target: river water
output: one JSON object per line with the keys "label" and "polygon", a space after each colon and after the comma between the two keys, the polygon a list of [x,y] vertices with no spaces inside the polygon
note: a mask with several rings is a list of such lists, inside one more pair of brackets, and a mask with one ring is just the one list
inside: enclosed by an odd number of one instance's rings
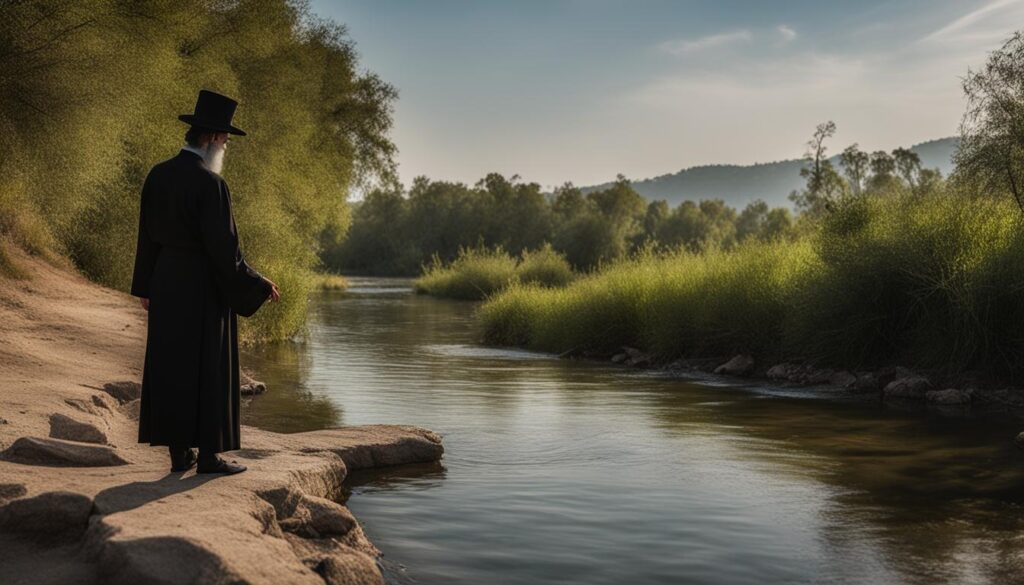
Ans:
{"label": "river water", "polygon": [[1009,415],[912,410],[845,398],[834,392],[785,389],[713,379],[694,380],[606,364],[559,359],[544,354],[480,346],[472,315],[475,304],[413,295],[406,280],[354,279],[349,291],[318,293],[311,303],[309,335],[303,341],[269,345],[246,355],[246,363],[270,389],[244,406],[243,423],[283,432],[372,423],[414,424],[442,434],[446,452],[440,464],[402,466],[353,475],[349,506],[382,552],[390,582],[436,584],[871,583],[1024,583],[1024,456],[1010,441],[1024,425]]}

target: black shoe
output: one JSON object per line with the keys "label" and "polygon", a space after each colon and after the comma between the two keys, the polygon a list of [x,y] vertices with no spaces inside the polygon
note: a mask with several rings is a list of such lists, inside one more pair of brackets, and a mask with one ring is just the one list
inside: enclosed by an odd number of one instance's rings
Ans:
{"label": "black shoe", "polygon": [[170,452],[172,465],[171,472],[181,472],[186,471],[196,465],[198,457],[195,450],[190,448],[178,449],[171,447]]}
{"label": "black shoe", "polygon": [[198,463],[196,474],[209,474],[213,473],[228,474],[236,474],[245,471],[248,467],[232,462],[226,461],[218,457],[214,456],[212,461],[203,460]]}

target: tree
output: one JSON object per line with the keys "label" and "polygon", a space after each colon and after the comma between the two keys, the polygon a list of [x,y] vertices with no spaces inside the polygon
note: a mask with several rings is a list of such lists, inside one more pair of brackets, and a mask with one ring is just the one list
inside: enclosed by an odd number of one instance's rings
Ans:
{"label": "tree", "polygon": [[907,184],[912,189],[916,188],[921,168],[921,164],[920,157],[914,152],[905,148],[898,148],[892,151],[892,157],[897,171],[899,175]]}
{"label": "tree", "polygon": [[1024,212],[1024,33],[1016,32],[1001,48],[991,53],[987,62],[979,71],[969,70],[963,82],[963,89],[967,99],[967,107],[961,123],[961,143],[954,159],[957,166],[957,174],[977,183],[992,192],[1009,192]]}
{"label": "tree", "polygon": [[859,195],[863,192],[868,175],[870,164],[870,155],[860,150],[856,143],[844,149],[840,157],[840,164],[843,169],[852,192],[855,195]]}
{"label": "tree", "polygon": [[843,180],[834,169],[827,157],[827,148],[824,142],[835,134],[836,126],[834,122],[830,121],[818,125],[811,139],[807,144],[808,148],[804,158],[806,166],[801,169],[801,176],[807,180],[805,189],[790,196],[791,200],[803,211],[811,215],[818,215],[828,210],[833,204],[834,200],[840,196],[845,188]]}
{"label": "tree", "polygon": [[757,200],[749,204],[739,215],[736,221],[736,240],[743,241],[750,237],[759,237],[764,227],[769,211],[768,204],[761,200]]}
{"label": "tree", "polygon": [[870,156],[870,164],[871,176],[868,182],[868,188],[872,191],[882,191],[892,185],[895,180],[896,164],[892,156],[884,151],[875,151]]}

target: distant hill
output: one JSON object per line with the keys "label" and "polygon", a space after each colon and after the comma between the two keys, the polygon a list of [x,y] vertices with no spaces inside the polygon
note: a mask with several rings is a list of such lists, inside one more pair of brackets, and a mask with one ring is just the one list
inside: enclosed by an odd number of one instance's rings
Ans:
{"label": "distant hill", "polygon": [[[642,195],[649,200],[664,199],[674,206],[684,200],[721,199],[733,207],[740,208],[757,199],[762,199],[772,206],[792,206],[787,198],[791,191],[804,187],[804,181],[799,174],[804,162],[800,160],[786,160],[777,162],[748,165],[710,165],[687,168],[678,172],[633,182],[633,187]],[[922,168],[938,168],[945,177],[953,170],[951,158],[959,142],[958,138],[950,137],[921,143],[910,148],[921,157]],[[607,184],[581,188],[584,192],[595,191],[608,185]],[[831,158],[838,171],[838,155]]]}

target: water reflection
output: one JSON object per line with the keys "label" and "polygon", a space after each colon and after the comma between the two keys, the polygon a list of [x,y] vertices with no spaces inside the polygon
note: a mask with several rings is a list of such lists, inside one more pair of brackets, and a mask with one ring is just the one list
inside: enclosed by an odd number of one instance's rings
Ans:
{"label": "water reflection", "polygon": [[470,305],[410,295],[405,282],[357,281],[353,290],[316,299],[308,341],[247,356],[271,389],[251,402],[244,414],[247,423],[285,431],[381,422],[420,424],[443,434],[447,450],[443,463],[369,471],[352,476],[350,505],[388,561],[390,579],[426,583],[855,583],[1014,582],[1021,567],[1021,465],[1009,441],[1020,423],[1008,415],[956,416],[885,407],[880,404],[823,399],[798,391],[701,383],[594,363],[558,360],[542,354],[477,346]]}

